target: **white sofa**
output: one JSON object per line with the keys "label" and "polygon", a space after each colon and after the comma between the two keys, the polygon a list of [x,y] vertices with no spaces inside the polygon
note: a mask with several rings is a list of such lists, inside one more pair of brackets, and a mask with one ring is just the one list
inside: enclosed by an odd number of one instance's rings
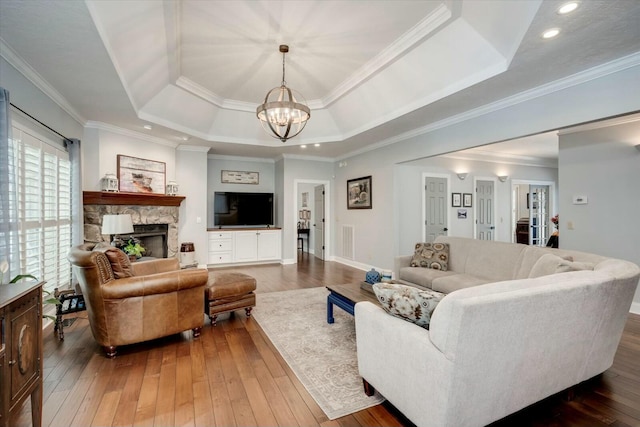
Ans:
{"label": "white sofa", "polygon": [[[379,392],[418,426],[481,426],[502,418],[531,404],[601,373],[611,367],[640,275],[640,268],[633,263],[580,252],[440,236],[436,241],[450,244],[449,272],[404,270],[406,260],[399,259],[396,277],[415,285],[411,280],[421,280],[421,286],[449,292],[440,302],[433,313],[429,330],[388,314],[380,306],[367,302],[355,304],[355,315],[359,371],[364,381]],[[547,253],[563,256],[594,268],[529,278],[538,260]]]}

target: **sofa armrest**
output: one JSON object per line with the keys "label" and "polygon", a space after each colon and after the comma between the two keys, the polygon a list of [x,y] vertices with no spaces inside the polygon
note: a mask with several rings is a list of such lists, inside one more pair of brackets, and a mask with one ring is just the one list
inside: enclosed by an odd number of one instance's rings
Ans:
{"label": "sofa armrest", "polygon": [[[208,281],[208,270],[204,269],[186,269],[141,276],[135,276],[112,281],[102,286],[102,294],[104,299],[120,299],[176,292],[187,289],[201,287],[205,287]],[[204,289],[203,290],[203,299],[204,297]]]}
{"label": "sofa armrest", "polygon": [[429,331],[412,323],[390,315],[379,306],[370,302],[360,302],[355,305],[355,315],[358,367],[360,375],[410,419],[421,420],[426,412],[432,420],[434,425],[445,425],[444,414],[450,393],[450,378],[453,374],[453,363],[449,360],[431,343]]}
{"label": "sofa armrest", "polygon": [[407,255],[403,256],[399,256],[395,257],[394,262],[393,280],[394,279],[400,279],[400,274],[399,276],[400,269],[405,267],[409,267],[412,259],[414,255]]}

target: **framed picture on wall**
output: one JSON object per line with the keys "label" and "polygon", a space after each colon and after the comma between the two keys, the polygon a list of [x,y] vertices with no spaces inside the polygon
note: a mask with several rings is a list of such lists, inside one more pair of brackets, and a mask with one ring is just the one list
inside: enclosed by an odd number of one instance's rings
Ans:
{"label": "framed picture on wall", "polygon": [[460,207],[462,206],[461,201],[461,193],[452,193],[452,207]]}
{"label": "framed picture on wall", "polygon": [[372,176],[362,177],[363,178],[352,179],[347,181],[347,209],[372,209]]}
{"label": "framed picture on wall", "polygon": [[154,193],[165,194],[165,177],[166,163],[123,155],[117,155],[117,165],[119,185],[120,192],[147,193]]}
{"label": "framed picture on wall", "polygon": [[463,207],[472,207],[472,194],[470,193],[463,193]]}

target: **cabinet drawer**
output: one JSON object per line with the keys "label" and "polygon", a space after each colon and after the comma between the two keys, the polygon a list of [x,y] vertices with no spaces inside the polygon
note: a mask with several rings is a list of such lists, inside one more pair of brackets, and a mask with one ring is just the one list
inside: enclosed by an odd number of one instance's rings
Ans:
{"label": "cabinet drawer", "polygon": [[228,252],[214,253],[210,252],[209,255],[208,264],[210,264],[231,263],[233,260],[232,252]]}
{"label": "cabinet drawer", "polygon": [[233,236],[234,235],[230,232],[210,232],[208,233],[209,239],[210,241],[215,240],[232,240]]}
{"label": "cabinet drawer", "polygon": [[233,247],[233,241],[230,239],[213,239],[209,241],[209,252],[232,251]]}

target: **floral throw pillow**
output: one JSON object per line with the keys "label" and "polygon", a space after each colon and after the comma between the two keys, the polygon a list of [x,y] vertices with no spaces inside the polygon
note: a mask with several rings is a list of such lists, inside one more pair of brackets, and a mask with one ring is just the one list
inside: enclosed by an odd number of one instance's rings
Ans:
{"label": "floral throw pillow", "polygon": [[399,284],[377,283],[373,285],[374,293],[385,311],[392,315],[413,323],[426,329],[430,328],[429,327],[431,316],[437,305],[445,295],[435,291],[418,289],[413,287]]}
{"label": "floral throw pillow", "polygon": [[417,243],[415,246],[415,251],[410,264],[411,267],[417,267],[430,268],[445,271],[448,269],[449,253],[449,243]]}

